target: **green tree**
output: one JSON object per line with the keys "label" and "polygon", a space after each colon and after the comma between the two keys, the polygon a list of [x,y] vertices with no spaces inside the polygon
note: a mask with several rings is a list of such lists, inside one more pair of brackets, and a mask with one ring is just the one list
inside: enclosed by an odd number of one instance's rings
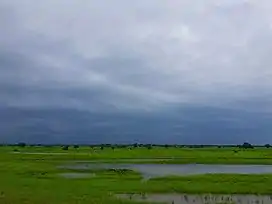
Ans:
{"label": "green tree", "polygon": [[26,145],[26,143],[21,142],[16,145],[19,147],[25,147]]}
{"label": "green tree", "polygon": [[272,146],[270,144],[266,144],[264,145],[266,148],[270,148]]}
{"label": "green tree", "polygon": [[254,148],[250,143],[246,142],[242,145],[243,148],[248,149],[253,149]]}
{"label": "green tree", "polygon": [[66,145],[62,147],[62,150],[66,150],[65,151],[69,150],[69,146],[67,145]]}

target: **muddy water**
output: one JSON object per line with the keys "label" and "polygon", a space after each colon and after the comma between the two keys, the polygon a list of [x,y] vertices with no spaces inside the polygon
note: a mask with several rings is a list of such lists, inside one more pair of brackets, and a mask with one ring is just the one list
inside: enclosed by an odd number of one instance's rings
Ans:
{"label": "muddy water", "polygon": [[108,164],[104,163],[99,164],[85,163],[78,163],[74,164],[62,166],[62,168],[83,170],[92,169],[129,169],[137,171],[141,173],[145,179],[156,177],[166,176],[171,175],[191,175],[202,174],[215,173],[213,174],[219,173],[223,173],[248,174],[267,174],[272,173],[272,165],[220,165],[198,164]]}
{"label": "muddy water", "polygon": [[271,204],[272,202],[272,194],[271,196],[267,195],[265,196],[249,195],[198,195],[176,194],[148,194],[144,195],[134,194],[123,194],[121,195],[117,195],[118,198],[126,200],[130,200],[142,202],[153,202],[157,203],[174,204]]}

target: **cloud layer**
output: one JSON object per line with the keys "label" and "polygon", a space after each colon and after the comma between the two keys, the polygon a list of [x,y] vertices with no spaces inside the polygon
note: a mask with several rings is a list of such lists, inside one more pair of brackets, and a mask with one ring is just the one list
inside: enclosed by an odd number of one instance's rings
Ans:
{"label": "cloud layer", "polygon": [[108,112],[153,114],[169,112],[174,114],[177,109],[189,107],[224,109],[269,114],[272,110],[272,60],[270,56],[272,52],[272,3],[268,0],[259,1],[251,0],[210,0],[195,2],[187,0],[177,1],[152,0],[148,1],[141,0],[132,2],[123,0],[111,1],[96,1],[50,0],[39,2],[32,0],[1,0],[0,5],[0,103],[1,107],[46,109],[44,108],[59,108],[83,110],[93,112]]}

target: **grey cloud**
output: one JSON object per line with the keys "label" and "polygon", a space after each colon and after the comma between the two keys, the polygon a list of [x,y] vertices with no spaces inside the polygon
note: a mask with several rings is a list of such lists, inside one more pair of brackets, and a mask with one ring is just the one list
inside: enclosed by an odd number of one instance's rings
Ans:
{"label": "grey cloud", "polygon": [[[173,122],[173,126],[186,128],[186,135],[194,134],[198,135],[202,131],[208,134],[214,134],[225,128],[235,127],[238,132],[232,131],[233,139],[243,132],[242,127],[247,127],[258,122],[254,120],[245,123],[237,120],[238,114],[230,117],[222,109],[237,111],[243,115],[251,113],[248,117],[254,117],[257,113],[262,114],[271,113],[272,87],[271,57],[272,45],[271,2],[267,0],[262,1],[230,0],[217,1],[213,0],[194,2],[186,0],[180,1],[165,1],[161,0],[139,1],[78,1],[66,0],[37,2],[33,0],[3,0],[0,4],[0,106],[14,108],[56,109],[61,108],[82,110],[99,113],[114,112],[119,114],[132,113],[141,113],[143,118],[148,114],[153,114],[162,119],[167,111],[172,116],[167,119]],[[175,113],[182,107],[186,108],[194,106],[193,112],[199,109],[216,110],[219,116],[208,123],[202,121],[201,125],[197,125],[198,116],[193,116],[194,123],[186,124],[175,123],[180,119],[175,118]],[[150,135],[160,123],[154,122],[154,126],[144,133],[138,132],[137,128],[127,129],[121,133]],[[264,135],[268,135],[269,129],[266,122],[262,119],[263,125],[259,123],[254,131],[262,131]],[[159,131],[166,134],[172,127],[165,125]],[[218,130],[209,124],[219,122]],[[204,118],[210,114],[206,111],[200,116]],[[114,122],[110,121],[111,125],[105,126],[114,128]],[[188,112],[184,117],[188,118],[192,117]],[[123,127],[116,125],[116,129]],[[259,114],[257,118],[264,117]]]}
{"label": "grey cloud", "polygon": [[[44,110],[36,109],[1,109],[0,113],[6,120],[1,120],[0,129],[3,135],[0,139],[6,142],[16,142],[20,141],[42,143],[131,143],[135,142],[148,143],[170,143],[193,144],[235,144],[247,141],[257,144],[262,144],[271,142],[271,119],[271,115],[267,114],[253,113],[246,113],[242,111],[232,111],[227,109],[209,108],[198,108],[189,106],[185,108],[180,108],[174,112],[167,111],[163,116],[159,114],[120,113],[94,113],[65,109],[48,109]],[[230,120],[219,120],[223,116]],[[10,137],[4,138],[8,135]]]}
{"label": "grey cloud", "polygon": [[[219,4],[212,0],[195,4],[188,1],[173,1],[169,3],[162,1],[139,2],[131,4],[124,1],[109,3],[95,1],[87,2],[59,1],[49,1],[39,4],[30,0],[23,3],[18,1],[4,1],[5,7],[9,12],[5,12],[6,21],[1,20],[1,26],[11,31],[4,34],[1,43],[5,45],[4,49],[19,52],[24,58],[13,77],[23,83],[29,83],[33,86],[55,86],[59,85],[70,88],[79,87],[102,88],[116,93],[117,98],[131,98],[142,106],[158,106],[169,103],[194,103],[226,106],[225,105],[241,100],[249,100],[255,92],[269,91],[271,87],[271,73],[269,69],[270,60],[268,53],[272,50],[268,42],[271,36],[270,17],[264,6],[271,6],[267,0],[257,4],[253,1],[243,1],[233,2],[223,1]],[[8,80],[7,71],[1,75]],[[116,101],[116,106],[122,102],[117,99],[111,99]],[[16,56],[10,55],[11,60]]]}

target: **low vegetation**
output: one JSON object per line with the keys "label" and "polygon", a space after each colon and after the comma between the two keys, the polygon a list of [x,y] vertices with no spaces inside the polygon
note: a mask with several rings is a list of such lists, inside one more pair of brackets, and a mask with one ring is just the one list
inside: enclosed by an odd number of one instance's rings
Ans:
{"label": "low vegetation", "polygon": [[[56,167],[71,161],[114,162],[128,162],[126,161],[145,163],[195,163],[222,164],[226,163],[245,164],[272,164],[272,149],[265,147],[231,147],[217,146],[207,147],[203,146],[199,147],[166,145],[157,146],[152,144],[146,145],[134,144],[127,146],[114,145],[92,146],[73,145],[59,146],[26,145],[21,144],[12,146],[0,146],[0,204],[10,203],[15,204],[27,203],[31,204],[42,203],[58,204],[65,203],[89,203],[103,204],[134,203],[131,201],[124,201],[117,199],[114,195],[120,193],[141,193],[166,192],[211,193],[272,194],[272,175],[247,175],[213,174],[193,176],[181,176],[157,178],[146,181],[142,181],[141,175],[137,172],[130,170],[120,169],[96,170],[95,176],[87,179],[69,179],[60,177],[59,173],[71,172],[77,170],[61,169]],[[143,160],[132,160],[139,158]]]}

